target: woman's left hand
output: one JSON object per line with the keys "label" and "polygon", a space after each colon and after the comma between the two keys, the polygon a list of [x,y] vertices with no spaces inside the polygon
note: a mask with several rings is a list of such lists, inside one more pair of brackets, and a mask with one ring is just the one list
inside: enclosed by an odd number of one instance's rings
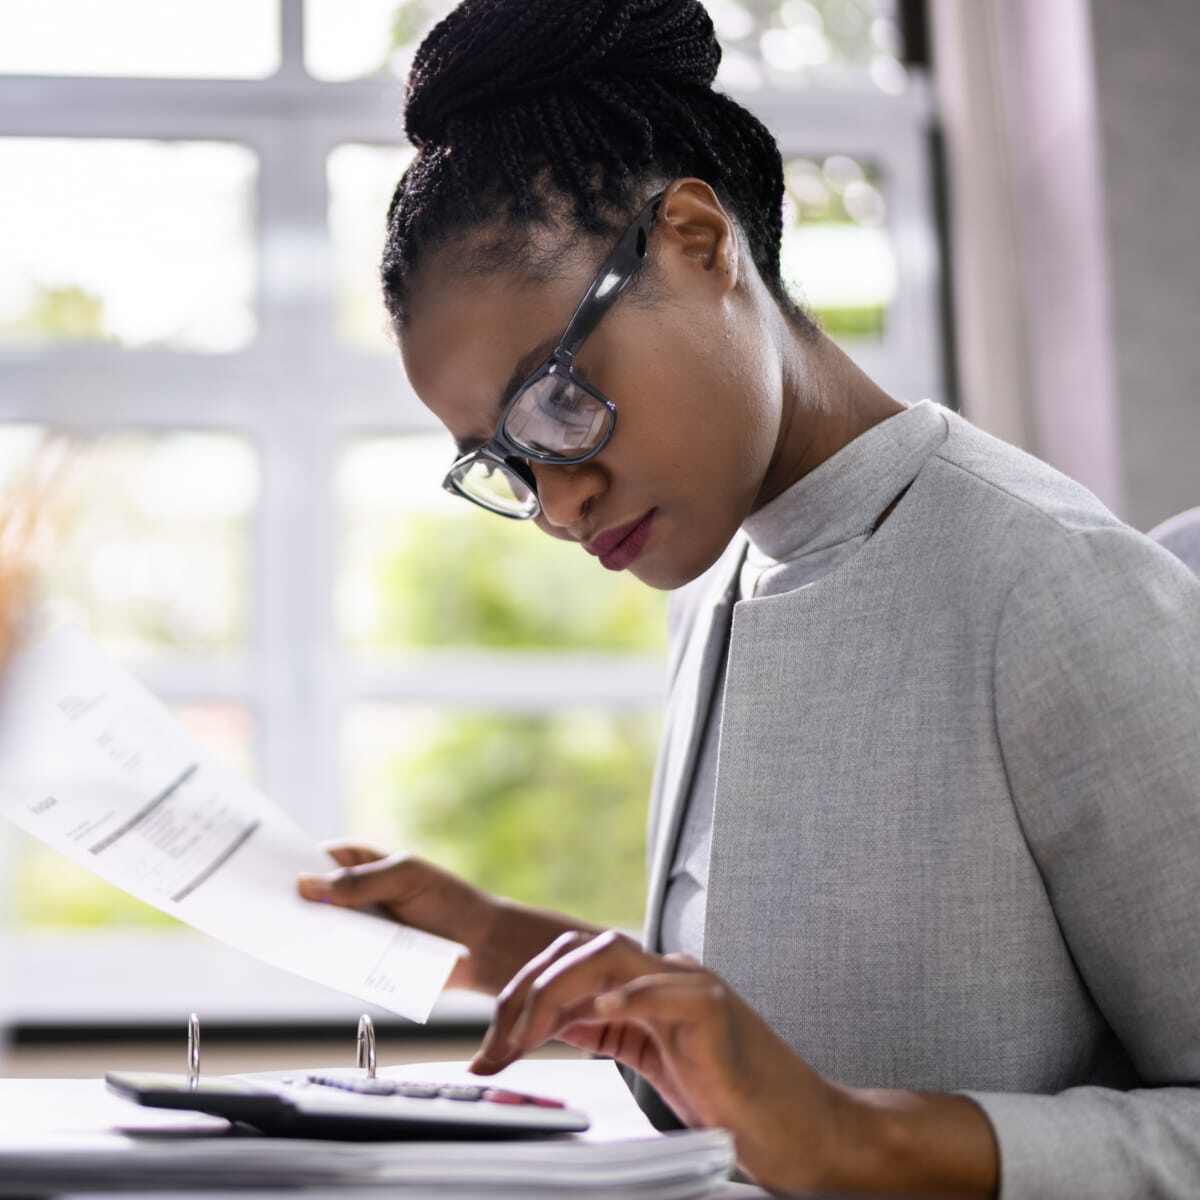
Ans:
{"label": "woman's left hand", "polygon": [[500,993],[497,1013],[471,1068],[477,1073],[492,1074],[552,1038],[619,1061],[644,1076],[690,1127],[724,1127],[734,1134],[740,1166],[762,1185],[775,1190],[798,1191],[823,1186],[854,1123],[856,1109],[850,1092],[811,1070],[723,980],[687,956],[649,954],[629,937],[611,931],[600,934],[566,933],[524,966]]}

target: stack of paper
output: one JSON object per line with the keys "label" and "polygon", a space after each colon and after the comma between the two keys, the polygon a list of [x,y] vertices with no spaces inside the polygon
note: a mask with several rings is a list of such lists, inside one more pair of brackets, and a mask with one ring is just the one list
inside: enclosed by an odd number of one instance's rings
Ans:
{"label": "stack of paper", "polygon": [[[560,1096],[589,1113],[593,1127],[585,1134],[516,1141],[350,1143],[241,1135],[222,1121],[193,1114],[142,1108],[109,1093],[95,1080],[0,1080],[0,1196],[137,1190],[379,1186],[437,1192],[439,1196],[547,1196],[574,1193],[679,1198],[708,1196],[729,1177],[735,1158],[731,1136],[720,1130],[654,1135],[611,1061],[531,1061],[517,1063],[496,1077],[502,1086]],[[398,1065],[379,1072],[385,1076],[450,1082],[466,1076],[464,1063]]]}
{"label": "stack of paper", "polygon": [[704,1196],[727,1179],[734,1163],[731,1138],[724,1131],[708,1130],[605,1143],[571,1141],[356,1143],[244,1137],[195,1137],[171,1134],[100,1134],[18,1139],[0,1134],[0,1195],[39,1195],[68,1191],[386,1185],[390,1188],[451,1189],[475,1195],[503,1192],[532,1196],[577,1193],[684,1198]]}

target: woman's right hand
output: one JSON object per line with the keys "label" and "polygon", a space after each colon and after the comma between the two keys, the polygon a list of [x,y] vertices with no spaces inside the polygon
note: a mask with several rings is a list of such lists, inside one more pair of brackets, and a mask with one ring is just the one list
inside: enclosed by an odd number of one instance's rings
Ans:
{"label": "woman's right hand", "polygon": [[352,908],[379,907],[396,921],[462,943],[468,952],[457,961],[446,986],[496,995],[523,965],[567,930],[590,928],[583,923],[504,900],[477,889],[454,874],[418,857],[399,854],[388,855],[369,847],[347,842],[324,847],[340,868],[323,875],[300,875],[297,886],[302,897]]}

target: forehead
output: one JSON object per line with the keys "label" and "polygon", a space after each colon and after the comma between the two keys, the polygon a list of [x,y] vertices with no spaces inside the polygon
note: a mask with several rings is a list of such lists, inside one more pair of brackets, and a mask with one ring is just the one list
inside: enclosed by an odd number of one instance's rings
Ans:
{"label": "forehead", "polygon": [[569,319],[586,283],[586,267],[573,256],[564,255],[560,271],[551,278],[532,279],[516,270],[499,269],[481,275],[467,274],[444,265],[436,256],[422,268],[407,321],[398,338],[406,372],[418,397],[457,438],[489,436],[494,428],[497,406],[518,365],[530,370],[549,351]]}

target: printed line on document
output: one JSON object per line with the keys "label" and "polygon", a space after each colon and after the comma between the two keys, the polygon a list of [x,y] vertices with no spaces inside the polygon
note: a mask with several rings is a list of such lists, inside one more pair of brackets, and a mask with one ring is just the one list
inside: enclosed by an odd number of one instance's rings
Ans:
{"label": "printed line on document", "polygon": [[403,930],[396,930],[388,939],[384,948],[375,962],[366,974],[365,981],[370,984],[393,949],[397,940],[402,936]]}
{"label": "printed line on document", "polygon": [[169,785],[125,822],[90,848],[90,854],[97,855],[108,849],[126,834],[132,830],[172,796],[175,792],[193,776],[198,768],[198,764],[191,764]]}
{"label": "printed line on document", "polygon": [[194,878],[180,890],[171,896],[172,901],[178,903],[191,894],[233,856],[236,851],[246,842],[259,826],[259,820],[254,820],[238,833],[231,843]]}

